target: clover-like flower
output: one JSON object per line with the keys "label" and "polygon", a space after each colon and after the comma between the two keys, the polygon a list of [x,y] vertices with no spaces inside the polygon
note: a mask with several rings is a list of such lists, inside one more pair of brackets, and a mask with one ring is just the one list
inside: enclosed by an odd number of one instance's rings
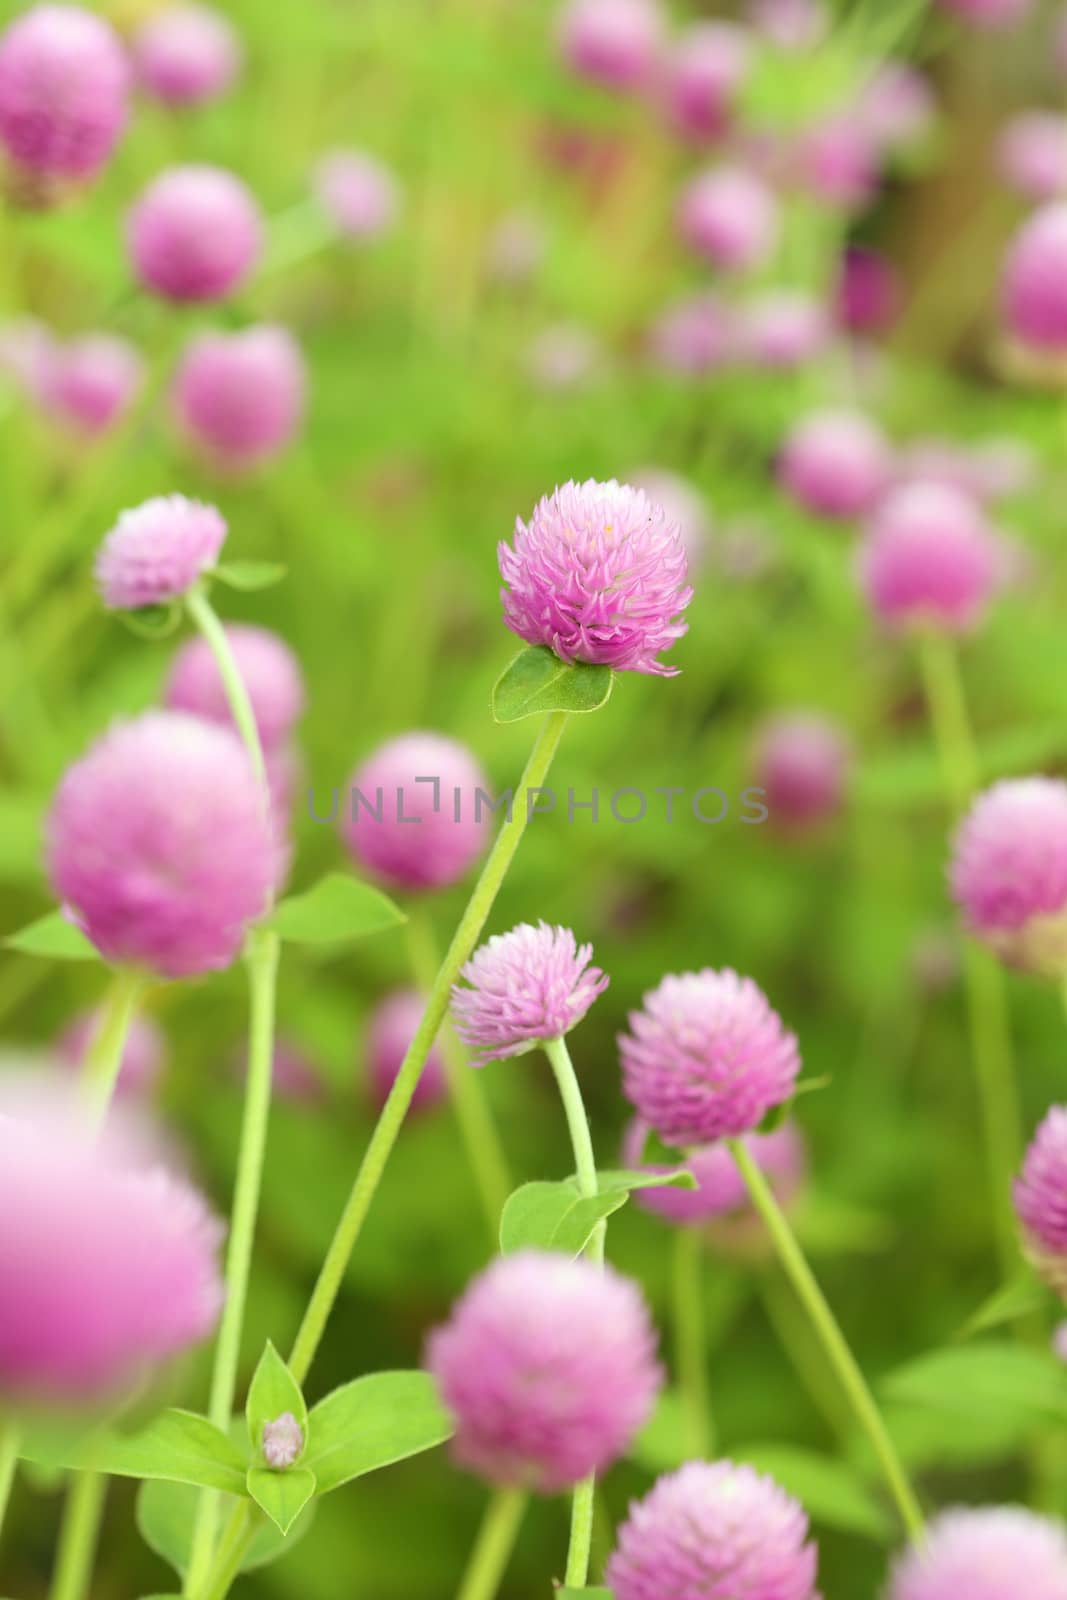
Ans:
{"label": "clover-like flower", "polygon": [[573,931],[541,922],[537,927],[522,923],[506,934],[493,936],[477,950],[462,970],[463,983],[453,986],[452,1012],[458,1034],[481,1062],[520,1055],[547,1041],[561,1038],[581,1020],[610,981],[599,968],[590,965],[592,945],[578,945]]}

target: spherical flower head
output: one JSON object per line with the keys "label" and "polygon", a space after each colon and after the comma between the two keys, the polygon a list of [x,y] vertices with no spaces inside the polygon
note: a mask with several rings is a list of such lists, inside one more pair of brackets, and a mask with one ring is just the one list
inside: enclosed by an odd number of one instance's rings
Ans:
{"label": "spherical flower head", "polygon": [[838,814],[843,804],[850,763],[849,743],[838,723],[821,714],[800,712],[778,716],[766,723],[757,736],[754,753],[754,782],[765,791],[764,800],[773,823],[790,830],[808,830]]}
{"label": "spherical flower head", "polygon": [[683,136],[697,142],[714,141],[726,133],[733,119],[737,100],[751,61],[751,40],[745,29],[726,22],[703,22],[692,25],[679,36],[666,58],[663,69],[662,95],[668,118]]}
{"label": "spherical flower head", "polygon": [[1025,222],[1016,234],[1009,250],[1002,278],[1002,309],[1009,332],[1025,347],[1038,353],[1061,355],[1067,350],[1067,202],[1061,201],[1044,206]]}
{"label": "spherical flower head", "polygon": [[227,534],[226,524],[216,508],[176,495],[155,498],[122,513],[100,548],[95,562],[95,577],[105,606],[111,610],[127,610],[165,603],[185,595],[216,561]]}
{"label": "spherical flower head", "polygon": [[347,238],[357,240],[374,238],[388,231],[395,223],[400,210],[400,192],[395,177],[384,165],[369,154],[358,150],[335,150],[321,157],[314,174],[314,189],[318,202],[337,231]]}
{"label": "spherical flower head", "polygon": [[650,81],[657,62],[664,30],[664,20],[658,0],[569,0],[559,18],[558,39],[563,58],[572,71],[614,92],[627,93],[643,87]]}
{"label": "spherical flower head", "polygon": [[642,490],[654,504],[660,506],[669,522],[677,527],[685,550],[689,572],[693,573],[707,562],[712,535],[712,521],[706,501],[695,485],[679,475],[659,468],[644,468],[632,476],[633,485]]}
{"label": "spherical flower head", "polygon": [[[385,996],[374,1009],[369,1020],[365,1044],[366,1075],[372,1105],[380,1110],[388,1097],[426,1009],[426,996],[414,989],[399,989]],[[439,1044],[435,1043],[431,1049],[421,1073],[411,1102],[412,1110],[425,1111],[441,1103],[447,1095],[444,1061]]]}
{"label": "spherical flower head", "polygon": [[697,1600],[719,1595],[724,1600],[819,1600],[815,1592],[817,1551],[808,1541],[809,1525],[803,1508],[772,1479],[749,1466],[723,1461],[692,1461],[658,1480],[645,1498],[631,1504],[628,1518],[619,1530],[616,1549],[607,1565],[606,1580],[617,1600]]}
{"label": "spherical flower head", "polygon": [[926,1539],[898,1560],[891,1578],[886,1600],[1002,1600],[1067,1600],[1067,1535],[1060,1523],[1021,1508],[1008,1506],[992,1508],[961,1508],[944,1511],[928,1526]]}
{"label": "spherical flower head", "polygon": [[650,1414],[662,1379],[655,1358],[656,1340],[649,1313],[638,1287],[609,1267],[556,1254],[526,1251],[496,1259],[468,1288],[445,1325],[430,1334],[425,1361],[456,1424],[453,1452],[458,1463],[496,1484],[517,1485],[546,1494],[556,1493],[609,1466],[621,1455]]}
{"label": "spherical flower head", "polygon": [[1024,17],[1031,10],[1032,0],[940,0],[942,7],[979,26],[993,28],[1009,27]]}
{"label": "spherical flower head", "polygon": [[964,914],[969,931],[994,949],[1006,963],[1058,979],[1067,968],[1067,782],[1042,776],[999,781],[979,796],[958,828],[954,841],[950,877],[952,897]]}
{"label": "spherical flower head", "polygon": [[[749,1232],[753,1223],[760,1227],[746,1187],[733,1155],[723,1143],[714,1143],[694,1149],[675,1167],[656,1165],[647,1168],[657,1172],[688,1171],[698,1184],[694,1190],[666,1186],[635,1190],[633,1196],[639,1207],[677,1225],[703,1227],[711,1223],[730,1223],[734,1240],[740,1238],[738,1223]],[[742,1141],[770,1184],[780,1205],[787,1209],[793,1203],[806,1173],[806,1152],[802,1136],[793,1124],[788,1123],[766,1134],[747,1134]],[[636,1118],[628,1131],[624,1147],[624,1161],[629,1168],[645,1166],[641,1158],[647,1133],[646,1125]],[[727,1243],[731,1236],[720,1229],[715,1237]]]}
{"label": "spherical flower head", "polygon": [[979,623],[998,584],[1000,569],[997,541],[978,504],[970,497],[943,484],[915,483],[895,489],[875,512],[859,554],[859,578],[869,605],[882,622],[895,629],[929,625],[951,633],[966,633]]}
{"label": "spherical flower head", "polygon": [[216,470],[237,475],[271,461],[292,441],[302,422],[306,403],[307,368],[299,345],[285,328],[265,324],[232,333],[207,333],[193,340],[184,355],[175,378],[172,398],[175,415],[182,432]]}
{"label": "spherical flower head", "polygon": [[677,217],[679,230],[685,242],[712,265],[724,271],[742,273],[751,270],[767,261],[776,246],[779,232],[779,208],[773,193],[757,176],[741,167],[727,165],[697,176],[684,189],[679,203]]}
{"label": "spherical flower head", "polygon": [[105,164],[126,124],[128,69],[118,36],[104,20],[77,6],[41,4],[14,19],[0,38],[0,140],[15,166],[43,180],[87,180]]}
{"label": "spherical flower head", "polygon": [[894,320],[899,306],[900,291],[895,270],[889,261],[877,251],[857,246],[850,246],[843,255],[836,291],[836,318],[840,325],[853,334],[874,334],[884,331]]}
{"label": "spherical flower head", "polygon": [[303,1452],[305,1442],[303,1429],[292,1412],[283,1412],[275,1419],[264,1424],[262,1434],[262,1453],[266,1465],[273,1470],[283,1470],[293,1464]]}
{"label": "spherical flower head", "polygon": [[1021,1174],[1013,1188],[1014,1205],[1022,1230],[1026,1252],[1039,1274],[1067,1299],[1067,1107],[1052,1107],[1039,1127],[1026,1153]]}
{"label": "spherical flower head", "polygon": [[537,927],[523,923],[506,934],[492,936],[468,961],[452,991],[452,1013],[459,1036],[475,1054],[478,1063],[524,1054],[543,1042],[561,1038],[581,1020],[610,981],[598,967],[590,966],[592,945],[578,945],[572,931],[540,922]]}
{"label": "spherical flower head", "polygon": [[801,1064],[797,1043],[754,982],[730,970],[704,971],[668,976],[644,997],[643,1009],[630,1014],[630,1032],[619,1037],[624,1092],[646,1123],[668,1144],[682,1147],[754,1131],[769,1111],[791,1097]]}
{"label": "spherical flower head", "polygon": [[243,282],[254,266],[262,249],[263,231],[260,209],[246,185],[230,171],[207,165],[189,165],[168,169],[152,182],[135,205],[128,218],[127,241],[134,270],[143,286],[167,299],[182,303],[211,302],[223,299]]}
{"label": "spherical flower head", "polygon": [[401,890],[442,889],[462,879],[487,847],[492,825],[490,808],[493,797],[485,774],[472,753],[458,742],[433,732],[414,732],[386,742],[356,769],[345,792],[347,810],[341,825],[345,841],[356,863],[390,888]]}
{"label": "spherical flower head", "polygon": [[935,117],[935,102],[929,81],[921,72],[901,61],[889,60],[880,65],[863,88],[856,109],[866,132],[879,148],[890,150],[910,144],[928,131]]}
{"label": "spherical flower head", "polygon": [[880,145],[859,113],[853,112],[826,118],[805,132],[799,141],[796,152],[799,179],[808,191],[827,206],[846,212],[856,211],[868,204],[876,192],[880,170]]}
{"label": "spherical flower head", "polygon": [[1025,199],[1041,203],[1061,197],[1067,190],[1067,119],[1057,113],[1044,110],[1031,110],[1011,118],[1001,132],[997,147],[998,167],[1005,181]]}
{"label": "spherical flower head", "polygon": [[688,625],[678,618],[691,599],[685,551],[679,531],[641,490],[611,480],[605,483],[590,480],[582,484],[569,482],[541,500],[527,525],[517,518],[513,547],[503,542],[498,547],[500,570],[506,586],[502,598],[507,626],[530,645],[546,645],[565,663],[582,662],[662,676],[675,676],[679,669],[663,664],[657,657],[686,633]]}
{"label": "spherical flower head", "polygon": [[814,360],[825,350],[830,334],[829,318],[823,306],[814,298],[799,291],[779,290],[761,295],[745,308],[742,319],[741,348],[745,356],[757,366],[770,370],[793,370]]}
{"label": "spherical flower head", "polygon": [[[122,1056],[116,1088],[119,1094],[134,1099],[150,1096],[163,1070],[166,1057],[166,1046],[161,1030],[152,1019],[142,1014],[134,1017],[130,1025]],[[55,1051],[60,1063],[76,1072],[82,1069],[88,1051],[103,1021],[100,1012],[84,1012],[75,1018],[64,1030],[56,1042]]]}
{"label": "spherical flower head", "polygon": [[139,81],[148,94],[170,106],[198,105],[221,97],[230,87],[241,69],[243,51],[234,28],[220,11],[206,5],[184,3],[172,5],[146,18],[133,39],[133,57]]}
{"label": "spherical flower head", "polygon": [[718,296],[710,293],[689,297],[670,306],[656,319],[648,334],[649,349],[657,364],[669,372],[690,376],[702,376],[726,364],[735,352],[735,341],[730,315]]}
{"label": "spherical flower head", "polygon": [[123,338],[102,333],[89,335],[54,349],[43,390],[43,403],[50,412],[75,432],[91,438],[105,434],[129,410],[144,382],[144,363],[139,353]]}
{"label": "spherical flower head", "polygon": [[890,483],[893,463],[890,447],[880,428],[862,413],[845,411],[820,411],[810,414],[798,424],[786,440],[779,463],[778,476],[784,490],[804,508],[820,516],[838,520],[852,520],[867,513],[881,497]]}
{"label": "spherical flower head", "polygon": [[[224,626],[230,650],[249,696],[262,746],[273,749],[285,744],[303,712],[306,698],[302,669],[293,651],[276,633],[253,624],[237,623]],[[164,691],[164,702],[169,708],[194,714],[229,727],[233,727],[230,705],[213,651],[206,640],[197,635],[188,640],[176,654]]]}
{"label": "spherical flower head", "polygon": [[271,897],[276,850],[270,818],[246,754],[238,739],[226,730],[184,713],[157,711],[114,726],[63,776],[47,824],[48,864],[53,887],[70,916],[109,961],[141,966],[167,977],[187,976],[229,966],[240,950],[248,926],[265,913]]}

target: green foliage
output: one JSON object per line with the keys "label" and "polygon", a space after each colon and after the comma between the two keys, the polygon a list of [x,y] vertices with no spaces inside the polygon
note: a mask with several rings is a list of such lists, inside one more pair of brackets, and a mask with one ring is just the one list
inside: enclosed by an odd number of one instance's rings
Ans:
{"label": "green foliage", "polygon": [[576,663],[569,665],[559,660],[546,646],[528,646],[511,662],[494,685],[492,697],[492,712],[496,723],[509,723],[550,712],[586,713],[598,710],[608,702],[614,683],[612,668]]}
{"label": "green foliage", "polygon": [[[144,1542],[180,1576],[184,1576],[188,1564],[195,1518],[200,1501],[199,1493],[191,1488],[161,1481],[145,1481],[138,1492],[136,1506],[137,1527]],[[270,1565],[294,1549],[310,1530],[316,1508],[312,1501],[285,1535],[272,1521],[257,1528],[240,1570],[250,1572]]]}
{"label": "green foliage", "polygon": [[276,907],[267,923],[288,943],[314,945],[333,945],[347,943],[401,925],[406,919],[404,914],[380,891],[351,877],[338,873],[330,873],[305,892],[285,898]]}
{"label": "green foliage", "polygon": [[598,1172],[598,1194],[588,1197],[582,1196],[574,1177],[557,1182],[531,1182],[516,1190],[506,1201],[500,1224],[500,1248],[505,1255],[527,1247],[576,1255],[584,1249],[599,1223],[625,1205],[631,1190],[665,1186],[695,1188],[692,1175],[682,1171],[663,1174],[621,1171]]}
{"label": "green foliage", "polygon": [[99,953],[81,931],[57,910],[41,918],[3,940],[6,947],[20,953],[57,961],[101,961]]}
{"label": "green foliage", "polygon": [[335,1390],[312,1408],[308,1420],[308,1445],[300,1464],[315,1473],[319,1494],[325,1494],[355,1478],[437,1446],[450,1437],[453,1427],[437,1396],[432,1379],[425,1372],[379,1372],[355,1380]]}
{"label": "green foliage", "polygon": [[733,1457],[769,1474],[788,1492],[799,1500],[815,1524],[886,1543],[897,1537],[897,1522],[852,1467],[831,1457],[795,1446],[769,1443],[737,1446],[731,1452]]}
{"label": "green foliage", "polygon": [[274,586],[285,577],[287,569],[283,564],[265,561],[238,561],[220,564],[211,569],[210,576],[227,587],[244,592],[255,592]]}
{"label": "green foliage", "polygon": [[239,1495],[244,1493],[245,1462],[237,1447],[205,1418],[179,1408],[164,1411],[138,1432],[128,1435],[108,1430],[63,1440],[47,1435],[39,1438],[31,1431],[23,1438],[20,1455],[49,1466],[146,1479],[161,1479]]}
{"label": "green foliage", "polygon": [[272,1343],[268,1340],[249,1387],[246,1405],[246,1417],[250,1442],[254,1456],[262,1449],[264,1425],[275,1420],[283,1413],[292,1414],[304,1432],[306,1441],[308,1426],[308,1412],[302,1391]]}
{"label": "green foliage", "polygon": [[287,1537],[294,1524],[316,1492],[316,1478],[314,1473],[306,1468],[294,1465],[279,1471],[253,1466],[248,1469],[247,1480],[248,1493],[282,1535]]}

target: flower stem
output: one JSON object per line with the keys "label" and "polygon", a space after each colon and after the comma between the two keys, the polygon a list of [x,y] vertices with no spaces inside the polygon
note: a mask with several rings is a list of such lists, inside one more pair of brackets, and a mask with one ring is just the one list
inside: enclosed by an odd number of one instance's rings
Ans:
{"label": "flower stem", "polygon": [[[215,1352],[208,1411],[210,1422],[225,1432],[229,1427],[236,1389],[240,1346],[251,1264],[269,1118],[273,1065],[275,1004],[279,943],[276,933],[262,927],[250,931],[246,954],[250,987],[250,1028],[248,1070],[226,1265],[226,1296]],[[209,1490],[201,1496],[196,1521],[185,1592],[192,1595],[205,1572],[213,1548],[219,1498]]]}
{"label": "flower stem", "polygon": [[4,1520],[14,1480],[21,1439],[20,1431],[14,1422],[10,1420],[0,1427],[0,1534],[2,1534]]}
{"label": "flower stem", "polygon": [[708,1379],[706,1326],[703,1283],[704,1241],[700,1228],[678,1225],[676,1229],[674,1244],[674,1279],[673,1288],[677,1373],[684,1404],[687,1452],[694,1458],[709,1458],[713,1451],[713,1431]]}
{"label": "flower stem", "polygon": [[765,1223],[783,1265],[849,1401],[855,1418],[869,1439],[910,1538],[918,1543],[924,1536],[924,1520],[920,1506],[865,1379],[789,1225],[756,1161],[739,1138],[726,1140],[744,1180],[753,1204]]}
{"label": "flower stem", "polygon": [[48,1600],[84,1600],[88,1595],[105,1498],[107,1481],[104,1475],[83,1471],[74,1477],[66,1499],[55,1568]]}
{"label": "flower stem", "polygon": [[214,656],[239,733],[246,747],[257,780],[269,797],[266,769],[256,721],[249,696],[224,630],[204,590],[197,585],[186,594],[185,603],[188,614],[205,639]]}
{"label": "flower stem", "polygon": [[129,1032],[139,1000],[147,981],[144,973],[133,967],[120,967],[114,973],[110,988],[103,1004],[101,1020],[86,1054],[81,1075],[94,1120],[98,1125],[105,1119],[118,1081]]}
{"label": "flower stem", "polygon": [[978,786],[979,766],[955,649],[952,641],[939,631],[929,629],[920,636],[918,650],[919,664],[930,718],[938,748],[946,790],[953,811],[958,814],[964,810]]}
{"label": "flower stem", "polygon": [[521,1489],[507,1488],[496,1491],[490,1500],[457,1595],[457,1600],[494,1600],[513,1548],[526,1507],[527,1497]]}

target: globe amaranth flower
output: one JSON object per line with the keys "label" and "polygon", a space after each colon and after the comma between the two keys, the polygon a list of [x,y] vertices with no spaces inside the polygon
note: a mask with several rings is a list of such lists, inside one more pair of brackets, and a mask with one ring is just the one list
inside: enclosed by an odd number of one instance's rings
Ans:
{"label": "globe amaranth flower", "polygon": [[173,383],[172,404],[179,429],[216,470],[240,474],[272,460],[292,441],[301,424],[306,406],[307,367],[298,343],[285,328],[265,324],[231,333],[207,333],[193,340],[182,358]]}
{"label": "globe amaranth flower", "polygon": [[[267,629],[252,624],[238,623],[225,625],[225,636],[249,697],[262,746],[275,750],[289,738],[305,707],[306,695],[303,675],[296,655],[281,637]],[[206,640],[197,635],[182,645],[173,661],[164,692],[164,703],[171,709],[189,712],[232,727],[232,711],[213,651]]]}
{"label": "globe amaranth flower", "polygon": [[651,1413],[662,1377],[655,1359],[656,1339],[647,1307],[637,1285],[608,1267],[558,1254],[524,1251],[496,1259],[468,1288],[445,1325],[432,1332],[425,1361],[455,1422],[453,1453],[460,1464],[496,1484],[517,1485],[548,1494],[565,1490],[594,1472],[601,1472],[622,1454]]}
{"label": "globe amaranth flower", "polygon": [[910,483],[894,490],[876,510],[859,551],[858,568],[860,582],[870,607],[882,622],[893,628],[932,626],[951,633],[967,632],[979,623],[999,583],[1002,570],[998,542],[979,505],[970,497],[942,483]]}
{"label": "globe amaranth flower", "polygon": [[829,30],[830,20],[821,0],[752,0],[750,7],[753,25],[767,41],[780,50],[799,51],[819,44]]}
{"label": "globe amaranth flower", "polygon": [[746,1465],[725,1461],[692,1461],[658,1480],[643,1500],[632,1503],[607,1567],[606,1581],[617,1600],[701,1600],[718,1595],[724,1600],[819,1600],[815,1592],[817,1551],[808,1540],[809,1526],[804,1509],[771,1478]]}
{"label": "globe amaranth flower", "polygon": [[135,348],[122,338],[102,333],[91,334],[54,348],[47,370],[41,397],[46,410],[75,432],[91,438],[105,434],[129,410],[143,384],[145,373],[144,362]]}
{"label": "globe amaranth flower", "polygon": [[954,836],[950,877],[952,897],[963,912],[969,931],[988,945],[1008,964],[1057,979],[1067,970],[1067,785],[1061,779],[1035,776],[998,782],[977,798]]}
{"label": "globe amaranth flower", "polygon": [[558,36],[561,52],[568,66],[577,74],[615,92],[631,92],[650,83],[657,61],[664,31],[664,17],[658,0],[569,0],[560,18]]}
{"label": "globe amaranth flower", "polygon": [[740,352],[756,366],[771,370],[792,370],[814,360],[826,347],[830,333],[829,319],[823,306],[813,297],[798,291],[779,290],[764,294],[753,300],[743,309],[739,342]]}
{"label": "globe amaranth flower", "polygon": [[128,248],[137,277],[146,288],[175,302],[208,302],[220,300],[239,286],[251,271],[262,249],[263,229],[259,207],[246,185],[234,173],[208,165],[191,165],[167,169],[148,186],[130,213],[127,232]]}
{"label": "globe amaranth flower", "polygon": [[743,28],[726,22],[707,21],[694,24],[680,34],[667,55],[662,68],[662,99],[669,121],[683,136],[696,142],[708,142],[722,137],[731,126],[742,86],[749,70],[752,56],[751,38]]}
{"label": "globe amaranth flower", "polygon": [[581,1020],[610,981],[599,968],[590,965],[592,945],[578,945],[572,931],[540,922],[537,927],[523,923],[505,934],[492,936],[468,961],[452,991],[452,1013],[459,1036],[481,1062],[524,1054],[544,1041],[561,1038]]}
{"label": "globe amaranth flower", "polygon": [[397,181],[392,172],[374,157],[364,151],[342,149],[329,152],[320,159],[315,169],[313,181],[315,194],[320,206],[338,232],[348,239],[370,239],[381,235],[393,227],[400,210],[400,193]]}
{"label": "globe amaranth flower", "polygon": [[757,734],[753,756],[753,782],[765,791],[765,801],[772,824],[792,830],[810,829],[838,813],[842,807],[850,763],[850,746],[839,724],[827,716],[814,712],[800,712],[778,715],[763,725]]}
{"label": "globe amaranth flower", "polygon": [[127,118],[128,69],[119,39],[107,22],[78,6],[42,3],[10,22],[0,39],[0,140],[15,166],[41,180],[88,180],[105,164],[122,132]]}
{"label": "globe amaranth flower", "polygon": [[[372,1103],[379,1111],[387,1099],[426,1009],[426,997],[415,989],[398,989],[387,995],[376,1005],[369,1020],[365,1044],[366,1077]],[[411,1110],[427,1110],[443,1101],[447,1092],[444,1059],[439,1042],[435,1043],[428,1054],[411,1101]]]}
{"label": "globe amaranth flower", "polygon": [[[161,1030],[151,1018],[141,1014],[132,1019],[124,1046],[116,1087],[119,1094],[137,1097],[150,1095],[165,1066],[166,1048]],[[81,1069],[103,1019],[98,1012],[85,1012],[76,1017],[64,1030],[56,1042],[55,1051],[60,1063],[77,1071]]]}
{"label": "globe amaranth flower", "polygon": [[47,856],[52,885],[71,917],[109,961],[142,966],[167,977],[181,977],[225,967],[236,957],[249,925],[263,915],[269,905],[275,870],[275,841],[266,806],[243,746],[231,732],[185,713],[155,711],[114,726],[63,776],[47,821]]}
{"label": "globe amaranth flower", "polygon": [[891,150],[911,144],[928,132],[936,114],[934,95],[927,77],[909,64],[893,59],[882,63],[862,87],[855,109],[865,131],[881,150]]}
{"label": "globe amaranth flower", "polygon": [[805,189],[826,206],[848,213],[859,210],[871,201],[878,187],[881,159],[880,145],[860,113],[854,111],[826,117],[805,131],[798,140],[792,153],[798,179]]}
{"label": "globe amaranth flower", "polygon": [[227,525],[216,508],[178,495],[155,498],[122,513],[100,547],[95,564],[95,577],[105,606],[112,610],[137,609],[178,599],[192,588],[204,572],[214,566],[227,534]]}
{"label": "globe amaranth flower", "polygon": [[647,341],[650,354],[658,366],[672,373],[690,376],[702,376],[727,364],[735,356],[737,344],[731,315],[719,296],[708,292],[673,303],[662,312],[648,331]]}
{"label": "globe amaranth flower", "polygon": [[1021,113],[1008,120],[1001,132],[997,146],[998,167],[1004,180],[1025,199],[1040,203],[1057,199],[1067,191],[1067,120],[1059,113],[1039,109]]}
{"label": "globe amaranth flower", "polygon": [[1017,1506],[948,1509],[930,1523],[925,1541],[897,1560],[885,1600],[1024,1600],[1067,1600],[1067,1535],[1061,1523]]}
{"label": "globe amaranth flower", "polygon": [[[633,1119],[624,1142],[623,1160],[628,1168],[640,1168],[661,1173],[689,1171],[697,1185],[693,1190],[666,1185],[635,1190],[632,1197],[639,1207],[678,1225],[704,1227],[715,1222],[726,1225],[715,1234],[719,1243],[739,1242],[751,1224],[761,1228],[741,1173],[728,1147],[718,1142],[689,1151],[682,1162],[674,1166],[645,1163],[642,1158],[648,1130],[640,1118]],[[795,1199],[805,1177],[807,1162],[803,1138],[792,1122],[765,1134],[755,1133],[744,1136],[743,1143],[768,1180],[780,1205],[786,1209]]]}
{"label": "globe amaranth flower", "polygon": [[803,418],[786,439],[779,462],[779,479],[786,492],[804,508],[822,517],[850,520],[869,512],[890,484],[893,457],[883,432],[873,421],[861,413],[846,411],[820,411]]}
{"label": "globe amaranth flower", "polygon": [[344,795],[343,838],[357,863],[386,885],[402,890],[441,889],[461,879],[487,847],[490,832],[492,795],[485,774],[471,752],[456,741],[434,732],[417,732],[400,736],[379,747],[354,771]]}
{"label": "globe amaranth flower", "polygon": [[1024,346],[1038,354],[1061,356],[1067,351],[1067,201],[1058,201],[1044,206],[1023,223],[1010,245],[1002,277],[1002,308],[1008,331]]}
{"label": "globe amaranth flower", "polygon": [[630,1013],[630,1032],[619,1037],[624,1093],[647,1124],[669,1145],[685,1147],[755,1130],[769,1110],[790,1098],[801,1066],[797,1043],[754,982],[728,969],[719,972],[708,970],[669,976],[645,996],[642,1010]]}
{"label": "globe amaranth flower", "polygon": [[682,237],[691,248],[720,270],[734,272],[749,271],[767,260],[776,245],[779,231],[779,208],[773,193],[756,175],[742,168],[733,166],[714,169],[693,179],[684,190],[678,206],[678,226]]}
{"label": "globe amaranth flower", "polygon": [[579,485],[571,481],[540,501],[527,525],[517,519],[513,547],[501,542],[497,552],[505,586],[502,595],[506,624],[529,644],[548,646],[562,661],[609,665],[616,669],[668,676],[678,672],[656,659],[688,630],[678,614],[691,602],[685,551],[679,531],[643,492],[612,480],[604,484],[591,480]]}
{"label": "globe amaranth flower", "polygon": [[1022,1229],[1025,1251],[1041,1277],[1067,1299],[1067,1107],[1056,1106],[1051,1109],[1039,1127],[1026,1153],[1021,1174],[1014,1186],[1013,1194],[1015,1209]]}
{"label": "globe amaranth flower", "polygon": [[140,84],[154,98],[174,107],[201,104],[221,97],[232,84],[240,71],[243,52],[236,32],[223,13],[209,6],[193,3],[175,3],[149,16],[139,27],[133,39],[133,57]]}
{"label": "globe amaranth flower", "polygon": [[901,291],[896,270],[890,261],[880,253],[871,249],[853,245],[848,247],[842,256],[835,293],[835,312],[838,323],[850,333],[871,335],[884,331],[896,317],[901,299]]}

